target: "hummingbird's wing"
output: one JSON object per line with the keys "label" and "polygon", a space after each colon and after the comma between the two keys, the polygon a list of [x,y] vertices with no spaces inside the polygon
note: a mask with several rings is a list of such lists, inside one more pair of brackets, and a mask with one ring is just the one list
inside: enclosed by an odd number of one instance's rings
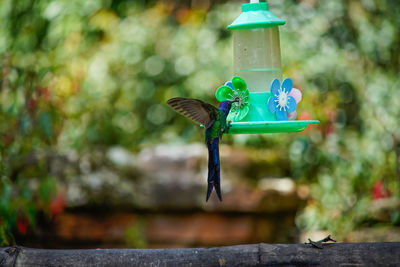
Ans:
{"label": "hummingbird's wing", "polygon": [[207,128],[213,124],[215,120],[217,115],[218,109],[212,105],[197,99],[185,98],[176,97],[178,98],[173,98],[168,100],[167,102],[174,110],[183,115],[189,118],[195,122],[203,125]]}

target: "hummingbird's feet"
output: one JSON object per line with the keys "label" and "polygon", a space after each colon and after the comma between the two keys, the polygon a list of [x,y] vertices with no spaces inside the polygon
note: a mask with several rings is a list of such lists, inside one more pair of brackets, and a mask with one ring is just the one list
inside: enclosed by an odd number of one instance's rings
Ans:
{"label": "hummingbird's feet", "polygon": [[335,240],[333,240],[329,234],[328,236],[321,240],[317,241],[313,241],[309,238],[308,237],[309,242],[304,243],[306,244],[310,244],[314,247],[321,249],[323,249],[322,243],[325,243],[330,241],[335,242],[337,241]]}

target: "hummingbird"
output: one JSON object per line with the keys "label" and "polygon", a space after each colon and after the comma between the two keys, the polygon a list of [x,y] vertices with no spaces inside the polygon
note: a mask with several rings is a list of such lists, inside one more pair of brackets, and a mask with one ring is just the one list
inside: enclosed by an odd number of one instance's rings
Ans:
{"label": "hummingbird", "polygon": [[205,142],[207,146],[209,159],[208,164],[208,183],[206,201],[207,202],[214,187],[219,200],[222,201],[222,198],[220,184],[220,170],[219,147],[219,139],[221,139],[223,134],[229,132],[230,124],[226,119],[230,111],[233,101],[222,101],[218,108],[212,105],[197,99],[185,98],[178,97],[167,100],[167,104],[171,106],[174,110],[197,123],[202,124],[205,128]]}

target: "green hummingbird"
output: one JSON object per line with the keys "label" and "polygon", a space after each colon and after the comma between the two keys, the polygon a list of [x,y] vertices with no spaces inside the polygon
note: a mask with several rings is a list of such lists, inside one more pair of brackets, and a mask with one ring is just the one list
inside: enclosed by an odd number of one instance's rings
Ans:
{"label": "green hummingbird", "polygon": [[208,185],[206,199],[207,202],[214,187],[218,197],[222,202],[222,198],[220,186],[220,170],[219,147],[219,140],[223,134],[228,132],[230,127],[230,122],[227,122],[226,119],[230,111],[232,103],[236,101],[225,101],[221,102],[218,108],[212,105],[197,99],[185,98],[176,97],[168,100],[167,104],[171,106],[174,110],[197,123],[202,124],[205,128],[205,142],[207,146],[209,158],[208,165]]}

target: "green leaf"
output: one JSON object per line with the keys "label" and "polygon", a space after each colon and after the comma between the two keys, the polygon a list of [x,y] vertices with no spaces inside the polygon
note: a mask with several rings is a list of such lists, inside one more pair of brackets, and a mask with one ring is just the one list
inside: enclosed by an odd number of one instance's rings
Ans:
{"label": "green leaf", "polygon": [[24,116],[21,121],[20,126],[20,127],[22,134],[28,134],[30,130],[31,123],[29,118],[28,116]]}
{"label": "green leaf", "polygon": [[43,201],[47,203],[49,203],[52,197],[55,195],[57,186],[56,183],[55,179],[50,176],[48,177],[46,177],[41,183],[39,188],[40,196]]}
{"label": "green leaf", "polygon": [[51,115],[47,112],[43,112],[39,115],[38,120],[39,128],[47,137],[51,137],[52,135],[52,122]]}

